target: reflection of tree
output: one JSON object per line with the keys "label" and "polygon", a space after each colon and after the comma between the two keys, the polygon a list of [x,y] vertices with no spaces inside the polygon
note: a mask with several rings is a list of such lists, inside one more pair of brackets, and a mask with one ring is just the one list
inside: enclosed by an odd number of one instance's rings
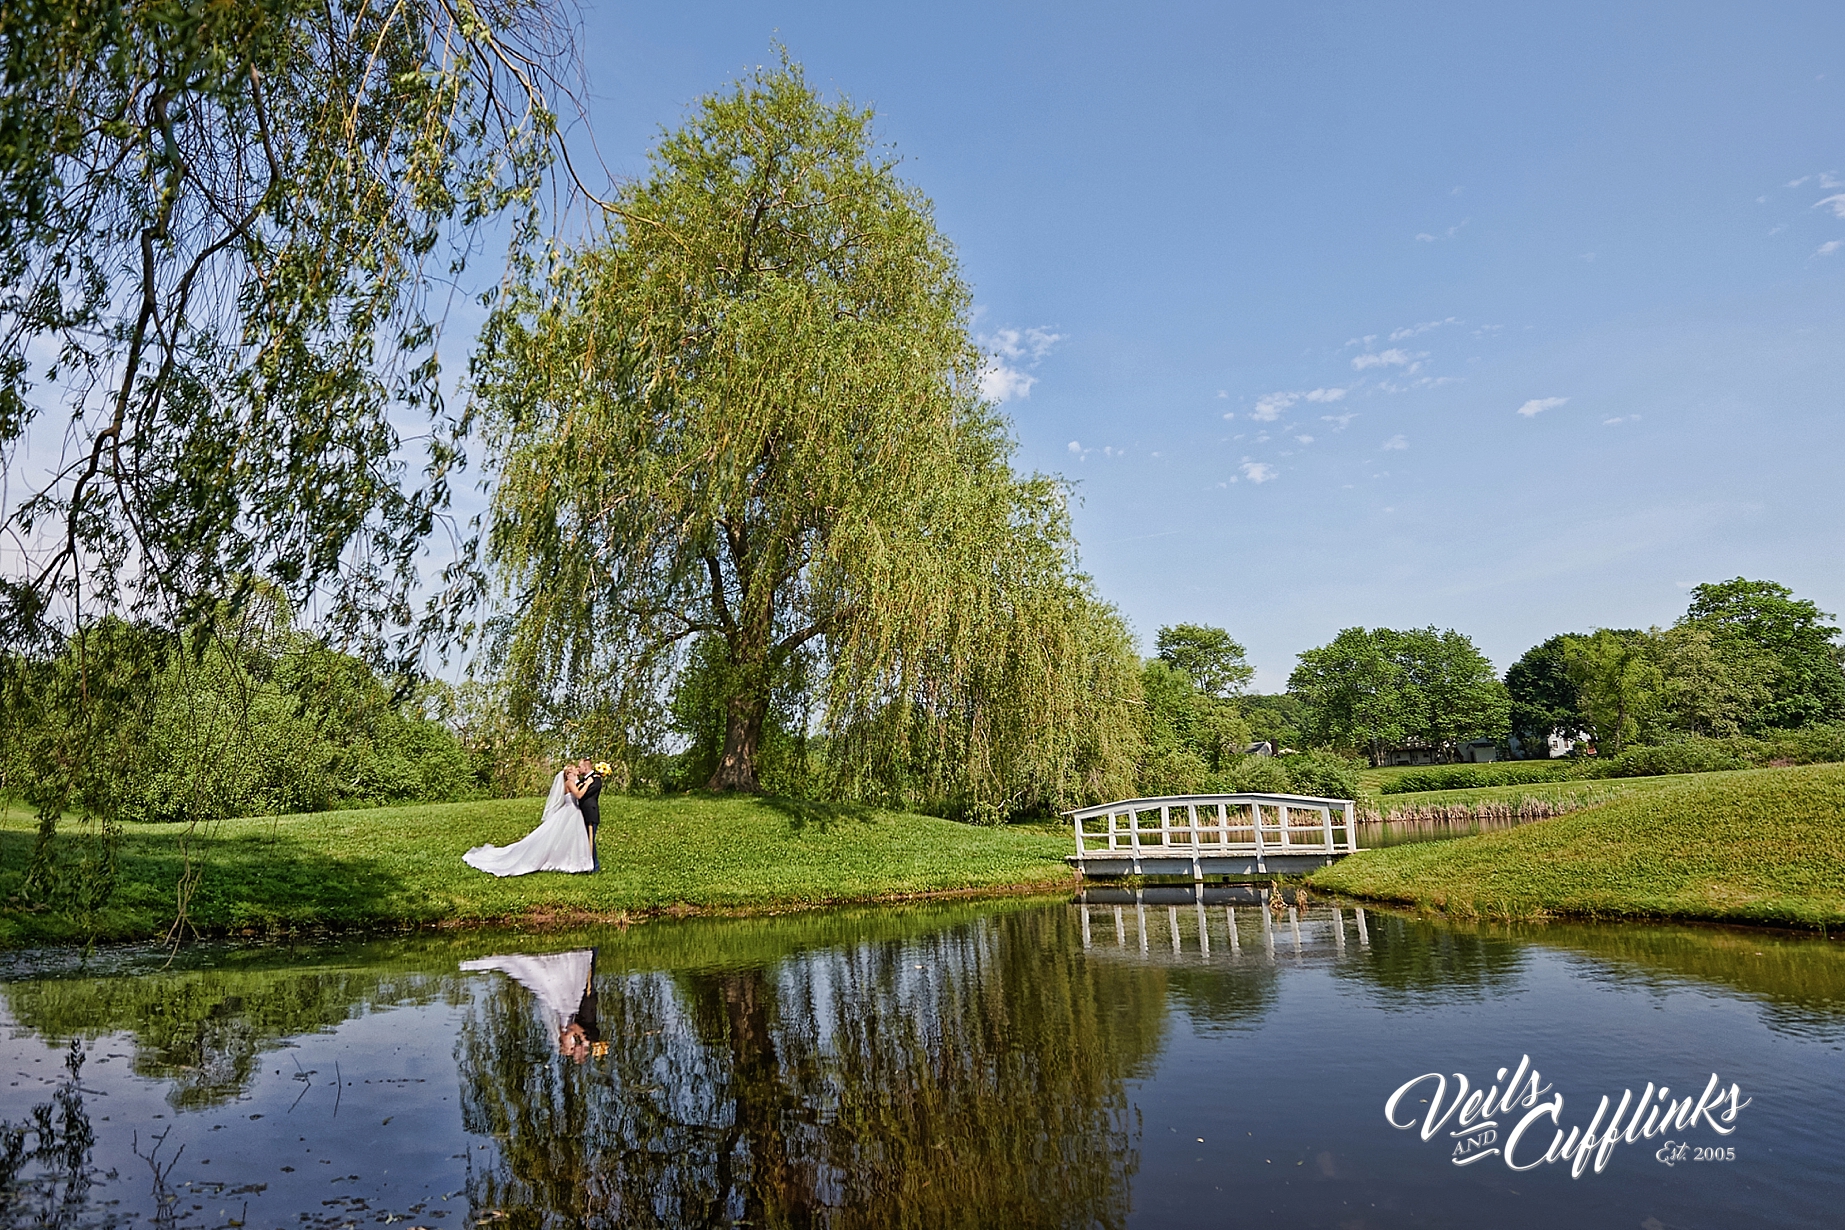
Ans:
{"label": "reflection of tree", "polygon": [[1553,923],[1540,928],[1519,928],[1519,941],[1576,952],[1608,964],[1607,978],[1629,984],[1636,982],[1663,987],[1686,983],[1718,987],[1763,1003],[1766,1026],[1792,1034],[1836,1040],[1845,1034],[1845,951],[1824,938],[1720,927],[1626,922],[1618,926]]}
{"label": "reflection of tree", "polygon": [[168,1101],[178,1109],[197,1109],[225,1102],[240,1093],[257,1071],[259,1056],[288,1037],[334,1026],[374,1006],[428,1001],[441,995],[443,980],[429,976],[377,970],[282,970],[193,971],[112,978],[55,979],[9,984],[4,991],[13,1019],[52,1040],[124,1030],[136,1038],[134,1070],[143,1077],[172,1081]]}
{"label": "reflection of tree", "polygon": [[1466,1002],[1511,989],[1519,982],[1525,962],[1525,943],[1508,935],[1383,912],[1373,912],[1369,926],[1370,947],[1357,949],[1332,967],[1336,975],[1368,981],[1384,991],[1427,1002]]}
{"label": "reflection of tree", "polygon": [[1158,970],[1084,960],[1067,912],[1039,911],[988,918],[907,942],[894,940],[810,951],[771,966],[601,978],[598,986],[609,1057],[582,1067],[561,1059],[522,992],[504,983],[487,987],[465,1020],[458,1045],[466,1127],[501,1141],[496,1161],[475,1175],[469,1191],[477,1209],[503,1209],[515,1226],[751,1224],[757,1226],[1122,1225],[1137,1139],[1123,1084],[1151,1060],[1162,1036],[1164,975]]}
{"label": "reflection of tree", "polygon": [[81,1073],[86,1057],[79,1042],[72,1039],[66,1057],[67,1079],[56,1088],[51,1102],[33,1106],[28,1124],[16,1125],[0,1120],[0,1226],[66,1227],[78,1225],[86,1209],[86,1199],[92,1180],[90,1160],[96,1137],[82,1100]]}
{"label": "reflection of tree", "polygon": [[1203,1032],[1255,1028],[1278,999],[1279,971],[1272,963],[1245,960],[1202,968],[1191,966],[1169,966],[1165,972],[1174,1000],[1185,1008],[1195,1028]]}

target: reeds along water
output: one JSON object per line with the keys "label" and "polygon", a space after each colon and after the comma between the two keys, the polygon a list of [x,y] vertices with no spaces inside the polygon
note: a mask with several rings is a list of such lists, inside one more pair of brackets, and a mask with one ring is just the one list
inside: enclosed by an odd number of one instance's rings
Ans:
{"label": "reeds along water", "polygon": [[1492,800],[1467,803],[1419,804],[1382,811],[1361,805],[1357,813],[1361,844],[1392,844],[1396,841],[1464,835],[1469,832],[1516,827],[1521,824],[1581,810],[1603,800],[1596,796],[1566,797],[1561,798],[1523,797],[1511,800]]}

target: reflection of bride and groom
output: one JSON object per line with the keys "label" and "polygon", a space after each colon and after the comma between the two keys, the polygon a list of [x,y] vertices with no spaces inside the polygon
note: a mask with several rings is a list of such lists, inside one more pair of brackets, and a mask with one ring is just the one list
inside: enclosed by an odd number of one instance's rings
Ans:
{"label": "reflection of bride and groom", "polygon": [[461,962],[460,968],[465,971],[500,971],[533,994],[549,1019],[559,1052],[566,1058],[580,1064],[593,1055],[598,1057],[608,1054],[608,1043],[602,1039],[594,985],[596,950],[592,948],[552,954],[517,954],[493,956]]}
{"label": "reflection of bride and groom", "polygon": [[606,762],[593,765],[586,757],[565,767],[554,779],[539,825],[525,837],[506,847],[484,845],[468,850],[462,857],[470,866],[503,878],[547,870],[578,873],[600,870],[595,847],[599,816],[599,795],[611,767]]}

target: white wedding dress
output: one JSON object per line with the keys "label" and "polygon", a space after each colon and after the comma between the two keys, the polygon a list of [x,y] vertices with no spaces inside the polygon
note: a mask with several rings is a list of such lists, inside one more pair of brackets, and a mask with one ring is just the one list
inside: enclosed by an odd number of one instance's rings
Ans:
{"label": "white wedding dress", "polygon": [[554,780],[540,824],[525,837],[506,847],[484,845],[468,850],[462,858],[471,866],[499,877],[516,876],[538,871],[589,872],[594,866],[589,835],[576,802],[564,789],[564,775],[560,772]]}
{"label": "white wedding dress", "polygon": [[575,1016],[585,993],[594,962],[594,949],[582,949],[556,954],[514,954],[493,956],[460,962],[460,970],[473,972],[498,971],[507,975],[535,996],[547,1019],[553,1037],[562,1031]]}

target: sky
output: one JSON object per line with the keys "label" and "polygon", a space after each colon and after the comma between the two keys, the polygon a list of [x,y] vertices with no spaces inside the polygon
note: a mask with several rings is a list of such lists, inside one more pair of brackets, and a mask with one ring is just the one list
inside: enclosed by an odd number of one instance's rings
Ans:
{"label": "sky", "polygon": [[1449,626],[1468,634],[1500,669],[1555,632],[1671,624],[1693,584],[1738,576],[1781,581],[1830,612],[1845,610],[1845,417],[1845,6],[1834,4],[849,4],[586,5],[583,34],[589,130],[616,176],[643,175],[648,147],[697,100],[788,49],[817,87],[876,109],[877,127],[957,248],[1023,468],[1061,473],[1076,484],[1083,565],[1150,652],[1159,626],[1188,621],[1223,626],[1248,647],[1260,690],[1282,690],[1296,654],[1351,626]]}

